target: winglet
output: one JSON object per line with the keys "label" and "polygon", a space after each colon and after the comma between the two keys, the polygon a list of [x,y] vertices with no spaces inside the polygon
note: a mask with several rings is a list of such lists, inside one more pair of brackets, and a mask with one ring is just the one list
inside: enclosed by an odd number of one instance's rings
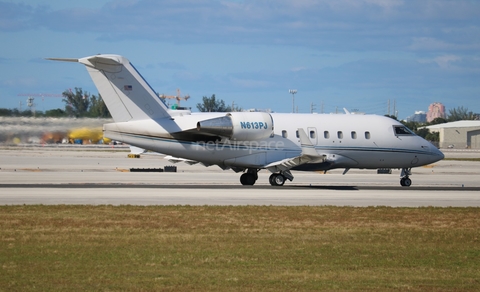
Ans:
{"label": "winglet", "polygon": [[298,128],[298,130],[301,146],[302,151],[302,155],[315,156],[315,157],[319,155],[318,154],[315,149],[314,146],[303,129],[302,128]]}
{"label": "winglet", "polygon": [[305,132],[302,128],[298,128],[299,137],[302,151],[300,156],[285,159],[271,163],[264,167],[273,173],[280,171],[286,176],[290,180],[294,179],[291,173],[285,173],[289,170],[297,166],[308,163],[320,163],[325,161],[325,155],[319,155],[316,151],[312,143]]}

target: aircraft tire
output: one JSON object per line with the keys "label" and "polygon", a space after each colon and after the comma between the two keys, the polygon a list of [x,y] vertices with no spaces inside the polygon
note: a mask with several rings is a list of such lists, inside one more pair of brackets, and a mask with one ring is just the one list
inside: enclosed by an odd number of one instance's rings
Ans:
{"label": "aircraft tire", "polygon": [[254,185],[256,181],[255,175],[251,173],[245,173],[240,176],[240,181],[242,185]]}
{"label": "aircraft tire", "polygon": [[401,186],[406,187],[410,187],[412,183],[411,179],[407,177],[403,178],[400,181]]}
{"label": "aircraft tire", "polygon": [[283,186],[285,182],[286,178],[281,174],[272,174],[269,179],[271,185],[274,186]]}
{"label": "aircraft tire", "polygon": [[275,186],[275,182],[274,181],[276,173],[275,175],[274,173],[270,175],[269,179],[269,183],[273,186]]}

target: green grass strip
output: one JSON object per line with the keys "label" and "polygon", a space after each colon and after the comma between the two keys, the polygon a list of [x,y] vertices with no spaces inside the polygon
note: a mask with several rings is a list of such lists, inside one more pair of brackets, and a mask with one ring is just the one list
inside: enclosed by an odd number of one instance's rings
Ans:
{"label": "green grass strip", "polygon": [[202,206],[65,206],[0,206],[0,291],[83,291],[87,290],[168,291],[315,291],[319,290],[402,291],[480,291],[480,208],[399,208],[379,207],[357,208],[350,207]]}

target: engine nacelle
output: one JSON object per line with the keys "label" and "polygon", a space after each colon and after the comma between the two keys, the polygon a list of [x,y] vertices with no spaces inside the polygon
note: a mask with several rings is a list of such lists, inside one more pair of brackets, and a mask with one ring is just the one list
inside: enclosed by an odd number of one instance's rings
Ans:
{"label": "engine nacelle", "polygon": [[273,133],[274,126],[272,117],[269,113],[261,112],[231,112],[224,116],[203,121],[197,122],[197,130],[200,132],[211,135],[216,135],[227,138],[231,140],[242,141],[248,141],[262,139],[270,137]]}

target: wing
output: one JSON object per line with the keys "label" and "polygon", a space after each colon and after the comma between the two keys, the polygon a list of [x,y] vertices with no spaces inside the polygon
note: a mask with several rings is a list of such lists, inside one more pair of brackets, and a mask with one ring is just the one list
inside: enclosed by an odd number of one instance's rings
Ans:
{"label": "wing", "polygon": [[[181,158],[175,157],[169,155],[164,157],[164,159],[165,159],[172,163],[176,163],[183,162],[187,164],[192,165],[199,163],[200,162],[192,160]],[[145,149],[134,146],[130,146],[131,152],[131,154],[140,154],[159,155],[163,155],[163,154],[155,152],[148,152]],[[209,165],[202,163],[200,163],[206,166],[210,166]]]}
{"label": "wing", "polygon": [[301,128],[298,129],[301,146],[302,151],[300,156],[289,158],[271,163],[264,167],[273,173],[278,172],[286,172],[295,167],[303,164],[310,163],[320,163],[326,161],[326,155],[319,155],[316,151],[313,145],[303,129]]}
{"label": "wing", "polygon": [[130,145],[130,148],[131,154],[142,154],[146,153],[146,150],[145,149]]}
{"label": "wing", "polygon": [[177,157],[175,157],[169,155],[164,157],[164,159],[165,159],[172,163],[178,163],[183,162],[189,165],[190,165],[200,164],[206,167],[208,167],[212,165],[207,163],[193,160],[186,159]]}
{"label": "wing", "polygon": [[182,162],[186,163],[190,165],[193,165],[199,163],[198,161],[195,161],[187,159],[175,157],[168,155],[163,158],[169,161],[169,162],[176,163]]}

